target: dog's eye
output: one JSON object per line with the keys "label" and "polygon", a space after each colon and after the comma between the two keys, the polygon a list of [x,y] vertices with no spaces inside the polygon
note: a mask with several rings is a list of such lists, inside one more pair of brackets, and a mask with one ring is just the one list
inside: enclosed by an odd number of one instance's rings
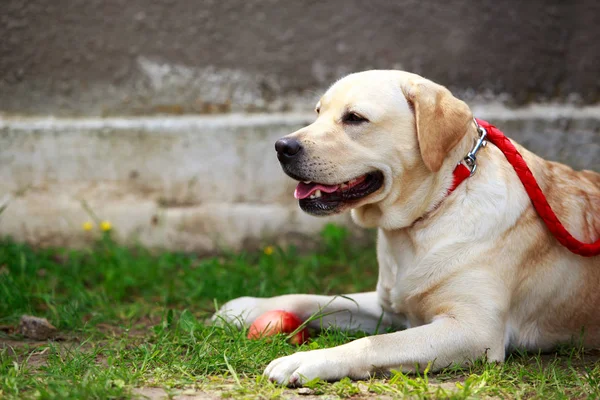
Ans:
{"label": "dog's eye", "polygon": [[318,106],[315,110],[315,111],[318,115],[320,111],[320,109]]}
{"label": "dog's eye", "polygon": [[366,122],[368,122],[368,120],[360,115],[353,112],[350,112],[343,115],[342,121],[343,123],[354,124],[358,124]]}

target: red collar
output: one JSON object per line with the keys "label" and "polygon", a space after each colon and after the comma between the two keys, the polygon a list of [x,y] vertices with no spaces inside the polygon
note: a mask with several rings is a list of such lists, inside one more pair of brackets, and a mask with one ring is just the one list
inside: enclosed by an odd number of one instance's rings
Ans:
{"label": "red collar", "polygon": [[[474,120],[479,136],[474,146],[464,158],[455,168],[453,172],[453,183],[446,193],[446,197],[450,195],[462,182],[474,174],[477,168],[476,161],[476,155],[481,147],[485,147],[487,143],[486,139],[487,135],[486,129],[481,126],[475,118]],[[441,205],[444,199],[442,199],[433,209],[417,219],[411,224],[411,226],[424,219]]]}
{"label": "red collar", "polygon": [[480,148],[486,146],[487,142],[486,138],[487,136],[487,130],[479,124],[475,118],[474,120],[479,136],[472,149],[456,167],[453,172],[453,185],[447,190],[447,195],[450,195],[462,182],[475,173],[477,168],[476,159],[476,155]]}

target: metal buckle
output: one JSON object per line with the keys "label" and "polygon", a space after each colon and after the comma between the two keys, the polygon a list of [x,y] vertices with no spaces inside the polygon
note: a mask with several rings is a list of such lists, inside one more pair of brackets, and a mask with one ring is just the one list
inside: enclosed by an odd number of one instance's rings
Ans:
{"label": "metal buckle", "polygon": [[476,155],[479,150],[487,145],[486,136],[487,138],[487,133],[486,129],[480,126],[474,118],[474,123],[476,124],[477,130],[479,134],[479,138],[476,141],[474,146],[471,151],[467,154],[463,160],[470,171],[470,176],[474,175],[477,168],[476,159]]}

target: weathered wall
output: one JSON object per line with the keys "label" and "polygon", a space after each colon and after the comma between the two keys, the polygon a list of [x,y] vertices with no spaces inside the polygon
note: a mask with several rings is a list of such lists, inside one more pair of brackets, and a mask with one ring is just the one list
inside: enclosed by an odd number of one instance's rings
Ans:
{"label": "weathered wall", "polygon": [[1,0],[0,10],[0,112],[11,114],[95,115],[209,113],[224,111],[303,109],[314,101],[314,93],[345,73],[370,68],[400,68],[419,73],[451,87],[464,96],[507,93],[509,101],[520,103],[550,98],[573,99],[579,98],[588,103],[598,102],[600,90],[600,2],[593,0],[508,0],[504,1],[334,0],[323,1],[255,0]]}
{"label": "weathered wall", "polygon": [[[4,195],[7,208],[0,216],[0,236],[9,235],[19,240],[44,245],[81,246],[98,237],[98,230],[86,234],[81,227],[84,222],[96,219],[111,221],[119,240],[154,247],[210,252],[225,248],[251,247],[262,241],[282,243],[318,231],[325,221],[303,214],[293,199],[294,182],[280,171],[273,144],[279,137],[307,123],[313,115],[230,115],[217,117],[199,117],[115,119],[30,119],[0,120],[0,206]],[[347,215],[328,220],[342,223],[348,220]]]}
{"label": "weathered wall", "polygon": [[[314,115],[281,114],[277,115],[242,115],[164,118],[54,119],[0,119],[0,205],[7,200],[8,206],[0,218],[0,236],[7,235],[36,244],[79,246],[89,243],[99,233],[85,233],[81,225],[92,218],[86,206],[99,218],[110,220],[120,241],[155,247],[210,252],[223,248],[253,247],[260,243],[307,243],[304,239],[315,235],[326,222],[335,221],[353,227],[355,233],[364,232],[350,223],[348,215],[326,218],[311,217],[301,211],[292,195],[295,182],[285,176],[278,164],[273,145],[276,139],[299,128],[314,119]],[[474,106],[475,115],[491,120],[511,136],[546,158],[566,162],[578,168],[588,168],[600,171],[600,119],[598,107],[531,107],[519,110]]]}

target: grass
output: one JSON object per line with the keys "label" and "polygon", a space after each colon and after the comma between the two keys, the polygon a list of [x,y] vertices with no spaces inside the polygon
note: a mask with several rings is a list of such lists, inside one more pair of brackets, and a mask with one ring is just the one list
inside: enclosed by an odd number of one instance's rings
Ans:
{"label": "grass", "polygon": [[[328,226],[322,233],[322,246],[315,252],[303,254],[293,248],[283,249],[268,247],[261,253],[226,253],[217,257],[203,258],[194,255],[171,252],[155,254],[141,248],[128,249],[114,244],[108,234],[90,250],[36,249],[6,239],[0,243],[0,334],[0,398],[13,399],[40,398],[45,399],[87,398],[110,399],[131,398],[139,388],[162,388],[170,396],[179,393],[218,398],[286,398],[297,395],[297,391],[272,384],[260,375],[271,359],[299,351],[280,337],[270,341],[248,341],[244,332],[227,326],[209,326],[204,323],[218,304],[243,295],[270,296],[288,293],[339,293],[372,289],[378,277],[373,245],[363,249],[351,244],[344,229]],[[334,383],[315,381],[307,385],[310,394],[346,398],[410,397],[419,398],[600,398],[600,363],[597,355],[574,348],[566,348],[552,355],[513,354],[504,364],[477,363],[467,369],[450,369],[437,374],[407,375],[395,373],[389,378],[354,383],[347,379]],[[27,341],[16,334],[14,329],[23,313],[45,317],[61,331],[55,341],[41,342]],[[331,329],[300,348],[304,350],[328,347],[348,342],[356,337]]]}

